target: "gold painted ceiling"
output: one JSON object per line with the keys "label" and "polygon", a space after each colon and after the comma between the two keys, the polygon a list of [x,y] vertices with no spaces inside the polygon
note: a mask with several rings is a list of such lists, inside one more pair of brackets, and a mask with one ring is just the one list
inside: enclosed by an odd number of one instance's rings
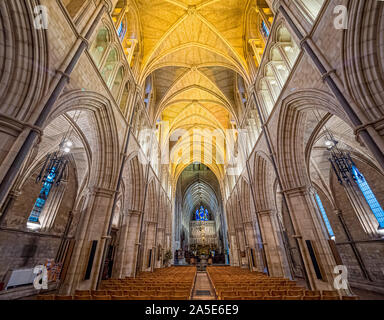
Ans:
{"label": "gold painted ceiling", "polygon": [[[215,142],[203,150],[201,146],[189,143],[194,130],[215,130],[225,136],[225,130],[232,128],[231,123],[237,123],[243,110],[236,90],[239,79],[246,85],[250,82],[248,66],[246,59],[247,44],[245,40],[247,12],[252,1],[246,0],[137,0],[136,4],[139,12],[141,28],[142,56],[140,81],[144,85],[149,76],[152,82],[153,91],[150,114],[154,122],[160,120],[169,122],[169,129],[162,133],[162,144],[176,131],[181,129],[189,133],[184,135],[171,147],[172,175],[177,177],[189,163],[199,161],[198,157],[192,155],[200,153],[204,164],[204,155],[210,153],[225,158],[225,146],[217,146]],[[220,177],[223,173],[223,164],[214,162],[206,164]],[[181,155],[187,146],[191,146],[191,156]]]}

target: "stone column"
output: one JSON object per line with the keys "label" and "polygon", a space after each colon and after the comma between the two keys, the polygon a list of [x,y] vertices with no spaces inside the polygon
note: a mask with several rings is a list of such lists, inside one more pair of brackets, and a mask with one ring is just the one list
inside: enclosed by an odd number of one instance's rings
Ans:
{"label": "stone column", "polygon": [[230,250],[231,252],[231,265],[234,266],[240,266],[240,260],[239,251],[237,243],[236,236],[235,232],[229,232],[229,236],[230,238],[229,240],[231,244]]}
{"label": "stone column", "polygon": [[[244,234],[244,230],[242,225],[240,225],[235,227],[237,238],[237,245],[239,260],[240,267],[244,266],[248,266],[248,254],[245,242]],[[245,252],[246,256],[244,257],[241,256],[241,252]]]}
{"label": "stone column", "polygon": [[[76,237],[76,242],[68,272],[60,292],[64,294],[68,294],[72,293],[77,289],[87,290],[96,289],[103,251],[106,240],[106,235],[112,207],[114,191],[101,188],[94,188],[89,192],[82,214],[82,218],[79,224]],[[96,249],[93,260],[90,278],[86,280],[85,275],[89,260],[90,252],[93,241],[97,241]]]}
{"label": "stone column", "polygon": [[114,265],[113,276],[113,278],[124,278],[123,270],[126,258],[126,249],[128,237],[129,229],[130,218],[131,216],[129,211],[123,215],[122,220],[123,218],[122,224],[120,230],[120,237],[116,254],[116,261]]}
{"label": "stone column", "polygon": [[263,258],[260,254],[259,246],[260,244],[257,240],[256,229],[255,231],[256,226],[254,221],[249,221],[244,223],[244,227],[246,231],[246,234],[248,238],[248,243],[249,249],[248,247],[247,253],[249,257],[249,261],[251,264],[252,258],[252,254],[251,249],[255,250],[254,251],[255,260],[252,264],[252,269],[255,269],[260,272],[263,272],[264,268],[263,263]]}
{"label": "stone column", "polygon": [[132,277],[134,273],[135,265],[136,253],[138,248],[140,225],[141,212],[137,211],[129,211],[129,223],[127,226],[127,234],[126,241],[124,245],[124,259],[122,262],[122,270],[121,272],[122,278],[128,277]]}
{"label": "stone column", "polygon": [[[336,264],[331,250],[323,232],[317,215],[306,186],[302,186],[288,190],[284,190],[289,208],[293,215],[292,220],[297,234],[292,237],[298,238],[299,248],[303,256],[304,266],[307,272],[309,282],[313,290],[333,290],[333,284],[334,276],[333,271]],[[319,267],[323,279],[318,279],[306,241],[309,240],[312,242]]]}
{"label": "stone column", "polygon": [[165,228],[163,227],[158,227],[157,238],[158,238],[157,243],[157,251],[159,247],[160,244],[161,248],[161,252],[156,252],[158,253],[156,254],[160,254],[160,260],[157,259],[157,255],[156,256],[155,264],[155,268],[161,268],[162,266],[162,262],[165,246],[166,246],[165,241]]}
{"label": "stone column", "polygon": [[272,220],[273,210],[265,210],[263,211],[259,211],[261,227],[264,238],[264,243],[266,254],[267,261],[269,269],[270,276],[276,277],[280,277],[284,276],[281,253],[279,249],[279,242],[277,238],[277,230],[274,228]]}
{"label": "stone column", "polygon": [[[154,250],[155,241],[156,223],[151,221],[146,221],[145,224],[145,239],[144,237],[143,242],[141,245],[143,251],[142,252],[141,260],[140,264],[141,266],[140,271],[150,271],[152,267],[153,259],[153,254],[154,254],[156,250]],[[148,259],[148,251],[151,250],[152,248],[151,267],[149,268],[147,267]]]}

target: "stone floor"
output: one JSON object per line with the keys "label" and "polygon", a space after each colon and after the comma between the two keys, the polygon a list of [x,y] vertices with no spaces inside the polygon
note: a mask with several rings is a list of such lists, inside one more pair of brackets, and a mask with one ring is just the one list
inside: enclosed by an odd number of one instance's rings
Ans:
{"label": "stone floor", "polygon": [[214,291],[207,274],[206,272],[197,272],[195,285],[192,297],[192,300],[215,300],[215,295]]}

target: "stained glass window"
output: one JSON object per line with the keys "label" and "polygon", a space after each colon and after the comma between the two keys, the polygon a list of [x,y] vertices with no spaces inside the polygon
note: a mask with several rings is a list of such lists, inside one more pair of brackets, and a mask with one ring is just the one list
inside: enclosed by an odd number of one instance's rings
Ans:
{"label": "stained glass window", "polygon": [[359,171],[356,167],[357,166],[353,166],[352,169],[353,174],[354,178],[365,198],[370,208],[377,220],[379,224],[379,228],[382,229],[384,228],[384,212],[378,201],[375,196],[367,182],[364,176]]}
{"label": "stained glass window", "polygon": [[126,29],[124,21],[122,21],[119,26],[117,30],[118,35],[121,42],[124,38],[126,33]]}
{"label": "stained glass window", "polygon": [[56,174],[56,169],[54,166],[51,171],[47,177],[40,192],[39,196],[36,201],[28,220],[28,222],[35,223],[39,223],[39,218],[45,205],[53,185]]}
{"label": "stained glass window", "polygon": [[262,31],[266,39],[267,38],[268,38],[270,34],[270,32],[267,26],[264,21],[262,21],[261,28]]}
{"label": "stained glass window", "polygon": [[200,208],[196,210],[196,221],[208,221],[209,219],[209,211],[202,206]]}
{"label": "stained glass window", "polygon": [[315,194],[316,201],[319,209],[321,213],[327,229],[329,234],[331,238],[335,237],[334,233],[328,218],[324,207],[320,198],[318,194]]}

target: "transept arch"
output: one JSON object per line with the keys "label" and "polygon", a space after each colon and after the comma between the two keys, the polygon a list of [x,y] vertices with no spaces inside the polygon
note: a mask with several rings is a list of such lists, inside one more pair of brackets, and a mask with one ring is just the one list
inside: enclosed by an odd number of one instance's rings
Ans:
{"label": "transept arch", "polygon": [[[90,135],[87,139],[94,154],[92,160],[90,184],[102,186],[109,188],[113,188],[117,178],[118,162],[118,157],[120,141],[121,137],[118,136],[116,125],[111,116],[112,111],[108,99],[99,94],[85,91],[72,91],[63,95],[58,102],[57,107],[49,117],[49,121],[62,114],[67,113],[74,115],[77,110],[80,112],[80,119],[78,119],[78,125],[83,124],[87,129],[83,130],[84,133]],[[101,177],[99,174],[100,172],[105,172]]]}
{"label": "transept arch", "polygon": [[277,149],[278,155],[277,163],[280,168],[282,177],[283,188],[289,189],[308,184],[308,178],[305,167],[302,165],[305,163],[304,146],[303,142],[305,141],[306,111],[315,108],[331,113],[342,118],[346,118],[344,113],[335,101],[330,95],[320,91],[314,90],[301,90],[284,99],[280,112],[280,116],[279,125],[277,129],[278,134]]}

